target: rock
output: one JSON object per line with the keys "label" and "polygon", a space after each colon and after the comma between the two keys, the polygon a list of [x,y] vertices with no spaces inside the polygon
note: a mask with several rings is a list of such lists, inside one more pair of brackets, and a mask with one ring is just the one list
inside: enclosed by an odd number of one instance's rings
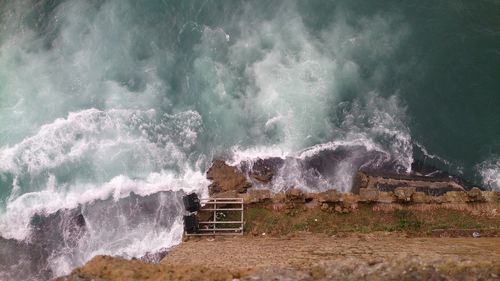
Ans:
{"label": "rock", "polygon": [[271,199],[273,203],[284,203],[286,201],[286,197],[284,192],[280,192],[273,194],[273,195]]}
{"label": "rock", "polygon": [[53,280],[56,281],[105,281],[105,280],[100,278],[93,275],[89,275],[87,274],[81,273],[76,270],[69,275],[68,276],[60,277]]}
{"label": "rock", "polygon": [[424,192],[428,195],[438,196],[450,191],[465,191],[466,189],[464,184],[453,178],[445,177],[447,178],[440,178],[421,176],[409,174],[392,174],[381,172],[372,171],[372,172],[363,171],[356,174],[355,184],[359,186],[360,189],[365,188],[373,188],[387,192],[394,192],[395,189],[403,186],[416,188],[416,191]]}
{"label": "rock", "polygon": [[318,193],[316,197],[319,203],[336,203],[341,201],[341,194],[336,191],[337,190],[331,189],[326,191]]}
{"label": "rock", "polygon": [[484,197],[486,202],[491,203],[499,203],[500,201],[500,192],[496,191],[483,191],[482,194],[483,198]]}
{"label": "rock", "polygon": [[450,191],[446,193],[443,196],[444,201],[448,203],[466,203],[470,201],[469,197],[466,192],[460,191]]}
{"label": "rock", "polygon": [[341,197],[341,201],[344,203],[348,203],[348,204],[352,203],[356,203],[360,201],[360,196],[355,194],[349,193],[343,193]]}
{"label": "rock", "polygon": [[240,193],[244,193],[247,189],[251,187],[251,183],[248,182],[244,174],[239,170],[235,167],[227,165],[224,161],[219,160],[215,160],[212,165],[207,172],[207,179],[214,181],[209,187],[210,194],[229,191],[233,190]]}
{"label": "rock", "polygon": [[382,203],[393,203],[397,200],[392,192],[379,192],[377,199],[377,202]]}
{"label": "rock", "polygon": [[467,194],[469,198],[470,202],[482,202],[486,201],[485,197],[483,196],[482,192],[479,188],[475,187],[468,191],[467,190]]}
{"label": "rock", "polygon": [[286,208],[286,204],[282,203],[274,203],[271,205],[272,209],[272,210],[277,211],[284,211]]}
{"label": "rock", "polygon": [[304,197],[306,202],[317,201],[318,197],[318,193],[314,192],[306,192],[305,194],[304,192]]}
{"label": "rock", "polygon": [[215,198],[236,198],[240,197],[240,194],[235,190],[229,190],[231,191],[227,191],[214,194],[210,197]]}
{"label": "rock", "polygon": [[284,162],[283,158],[273,157],[274,158],[259,159],[253,163],[251,169],[251,174],[250,172],[251,177],[260,182],[267,183],[271,181],[273,177],[279,169],[283,166]]}
{"label": "rock", "polygon": [[412,195],[412,199],[411,197],[412,202],[417,203],[427,203],[431,202],[431,198],[428,196],[423,192],[414,192]]}
{"label": "rock", "polygon": [[360,201],[367,202],[376,202],[380,191],[378,189],[372,188],[361,188],[359,191]]}
{"label": "rock", "polygon": [[341,200],[342,202],[342,206],[347,209],[354,210],[358,208],[358,203],[360,200],[360,196],[355,194],[349,193],[343,193],[342,196]]}
{"label": "rock", "polygon": [[297,188],[293,188],[288,190],[285,192],[286,201],[291,202],[297,203],[301,203],[305,202],[305,197],[303,191]]}
{"label": "rock", "polygon": [[428,196],[429,200],[430,198],[430,203],[439,204],[447,202],[444,196]]}
{"label": "rock", "polygon": [[367,188],[368,186],[369,179],[367,175],[365,173],[361,172],[357,172],[357,173],[354,179],[353,184],[352,191],[354,194],[358,194],[362,188]]}
{"label": "rock", "polygon": [[252,189],[243,197],[245,203],[260,203],[271,200],[271,191],[268,189]]}
{"label": "rock", "polygon": [[328,211],[329,209],[329,205],[326,203],[322,203],[320,209],[323,211]]}
{"label": "rock", "polygon": [[341,206],[340,205],[336,205],[334,209],[336,211],[334,212],[341,213],[342,213],[342,209],[343,210]]}
{"label": "rock", "polygon": [[415,193],[416,189],[415,187],[398,187],[394,190],[394,194],[396,197],[398,202],[407,203],[411,202],[413,193]]}

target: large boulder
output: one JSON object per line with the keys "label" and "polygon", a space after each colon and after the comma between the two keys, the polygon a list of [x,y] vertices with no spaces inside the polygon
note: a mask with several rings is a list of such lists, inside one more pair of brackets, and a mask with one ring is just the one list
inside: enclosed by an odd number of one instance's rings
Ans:
{"label": "large boulder", "polygon": [[207,179],[212,180],[212,184],[209,186],[209,190],[210,194],[221,193],[219,192],[235,191],[240,193],[244,193],[247,189],[251,187],[251,183],[247,181],[246,177],[238,168],[231,166],[227,165],[224,161],[219,160],[215,160],[212,165],[207,172]]}

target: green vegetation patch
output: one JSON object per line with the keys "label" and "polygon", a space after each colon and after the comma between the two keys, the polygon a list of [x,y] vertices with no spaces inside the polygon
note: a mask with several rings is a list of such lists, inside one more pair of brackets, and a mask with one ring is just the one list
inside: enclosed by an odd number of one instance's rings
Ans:
{"label": "green vegetation patch", "polygon": [[387,212],[373,211],[371,205],[360,205],[358,209],[348,213],[325,212],[317,208],[308,208],[302,205],[288,206],[284,209],[274,210],[271,204],[248,205],[245,211],[245,232],[255,235],[260,235],[264,233],[272,235],[285,235],[298,231],[303,231],[333,235],[337,233],[354,233],[389,232],[402,232],[416,236],[426,236],[431,235],[433,230],[440,229],[448,230],[459,229],[500,229],[500,220],[495,218],[479,216],[466,212],[447,209],[441,209],[422,211],[414,211],[407,208]]}

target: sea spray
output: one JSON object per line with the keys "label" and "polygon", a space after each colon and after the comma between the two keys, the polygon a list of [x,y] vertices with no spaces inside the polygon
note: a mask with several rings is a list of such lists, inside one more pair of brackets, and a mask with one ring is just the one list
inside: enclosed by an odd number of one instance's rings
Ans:
{"label": "sea spray", "polygon": [[[499,19],[498,4],[487,0],[458,6],[454,1],[445,1],[440,4],[408,1],[216,1],[23,1],[0,1],[0,232],[2,245],[0,279],[44,280],[67,272],[99,253],[135,257],[179,243],[182,207],[179,200],[183,193],[193,191],[207,195],[205,172],[213,159],[223,158],[237,165],[254,162],[260,158],[277,157],[284,161],[271,187],[276,191],[297,187],[307,190],[350,190],[353,176],[358,169],[382,169],[398,173],[409,172],[414,159],[429,159],[438,168],[460,173],[464,177],[491,188],[498,187],[498,149],[499,69],[500,60],[497,34],[494,29]],[[16,263],[6,259],[18,252]]]}

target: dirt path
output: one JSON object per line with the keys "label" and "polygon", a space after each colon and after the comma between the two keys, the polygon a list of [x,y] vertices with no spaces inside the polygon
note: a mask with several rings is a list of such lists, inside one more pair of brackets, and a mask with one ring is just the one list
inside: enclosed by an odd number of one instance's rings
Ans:
{"label": "dirt path", "polygon": [[288,238],[273,238],[265,236],[249,236],[225,238],[209,238],[191,239],[178,246],[164,258],[160,264],[145,263],[139,260],[127,260],[115,257],[99,256],[95,257],[84,266],[75,270],[71,275],[59,278],[58,281],[107,280],[133,281],[137,280],[232,281],[260,281],[275,280],[298,281],[361,280],[389,280],[393,281],[434,280],[500,280],[500,238],[407,238],[400,234],[373,233],[360,235],[354,234],[348,237],[330,237],[325,235],[300,233]]}
{"label": "dirt path", "polygon": [[[163,260],[162,264],[173,266],[188,264],[195,267],[208,267],[212,265],[234,271],[249,269],[261,271],[271,267],[280,268],[292,268],[296,270],[309,270],[320,264],[325,265],[334,263],[360,271],[359,268],[380,263],[384,263],[390,267],[401,265],[399,274],[403,274],[411,264],[416,264],[422,267],[432,266],[434,270],[454,271],[488,269],[488,277],[496,281],[500,270],[500,238],[408,238],[400,236],[381,234],[375,234],[362,235],[351,237],[331,237],[319,235],[300,235],[288,238],[254,237],[212,238],[194,239],[183,243],[176,248]],[[260,280],[258,277],[251,280]],[[261,276],[263,281],[267,278]],[[346,261],[352,264],[346,265]]]}

